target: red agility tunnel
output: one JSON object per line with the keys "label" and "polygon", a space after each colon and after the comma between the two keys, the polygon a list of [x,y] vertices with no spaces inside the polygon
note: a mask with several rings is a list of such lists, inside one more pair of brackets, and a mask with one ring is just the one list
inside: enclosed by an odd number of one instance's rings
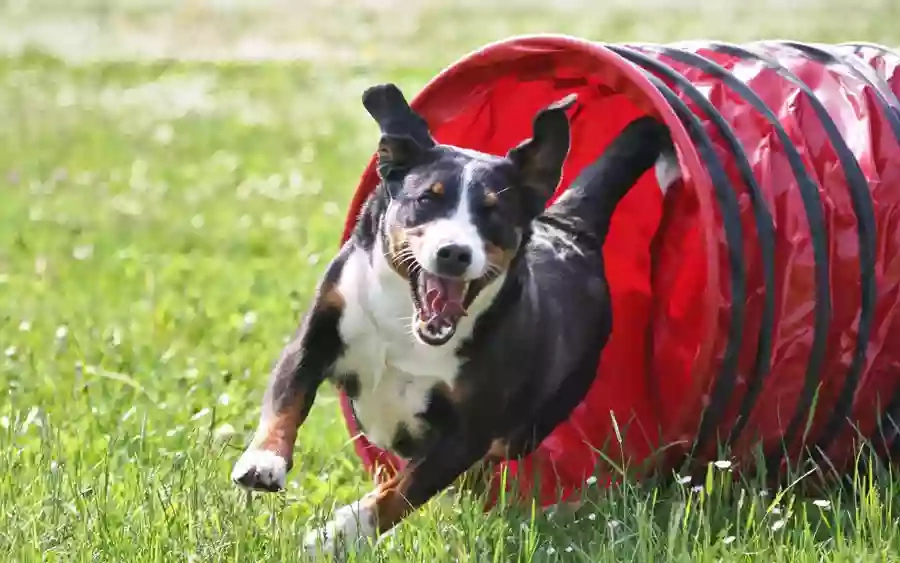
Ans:
{"label": "red agility tunnel", "polygon": [[[873,44],[827,46],[778,41],[736,45],[713,42],[611,45],[558,36],[530,36],[501,41],[466,56],[436,76],[410,104],[427,120],[437,141],[501,155],[530,134],[531,118],[540,107],[576,91],[579,102],[571,112],[572,145],[557,196],[627,123],[646,113],[662,119],[671,129],[683,177],[663,195],[653,173],[647,173],[618,206],[604,250],[613,303],[614,328],[587,399],[526,460],[506,463],[518,483],[538,488],[544,505],[577,491],[590,474],[612,474],[604,456],[620,463],[670,469],[687,459],[702,463],[718,458],[719,446],[727,446],[738,465],[750,462],[760,446],[770,469],[777,470],[806,451],[817,452],[837,468],[847,467],[861,438],[867,438],[887,456],[900,449],[893,419],[900,408],[900,55]],[[373,160],[365,172],[347,215],[346,238],[362,204],[377,183]],[[401,464],[360,437],[355,446],[367,467]],[[346,396],[341,404],[351,435],[359,431]]]}

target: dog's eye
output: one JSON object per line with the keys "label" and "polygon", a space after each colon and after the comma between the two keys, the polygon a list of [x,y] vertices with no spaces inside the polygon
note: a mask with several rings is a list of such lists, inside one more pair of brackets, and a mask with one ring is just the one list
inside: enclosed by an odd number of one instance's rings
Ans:
{"label": "dog's eye", "polygon": [[442,183],[436,182],[427,189],[420,194],[416,198],[418,202],[426,202],[438,199],[443,196],[444,192],[444,187]]}

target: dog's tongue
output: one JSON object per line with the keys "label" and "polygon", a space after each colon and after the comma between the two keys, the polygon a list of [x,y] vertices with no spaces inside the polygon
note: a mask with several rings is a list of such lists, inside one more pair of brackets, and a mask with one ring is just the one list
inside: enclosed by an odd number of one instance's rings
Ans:
{"label": "dog's tongue", "polygon": [[443,321],[455,323],[461,317],[466,315],[466,311],[463,305],[465,284],[463,281],[443,278],[425,272],[424,277],[425,286],[424,299],[432,315]]}

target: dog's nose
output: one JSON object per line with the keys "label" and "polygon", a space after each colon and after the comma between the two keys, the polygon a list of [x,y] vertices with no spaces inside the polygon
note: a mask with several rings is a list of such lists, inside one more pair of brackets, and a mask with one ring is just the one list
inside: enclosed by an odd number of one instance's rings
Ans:
{"label": "dog's nose", "polygon": [[449,244],[439,248],[436,257],[436,265],[437,273],[442,275],[458,277],[463,275],[472,261],[472,250],[467,246],[456,244]]}

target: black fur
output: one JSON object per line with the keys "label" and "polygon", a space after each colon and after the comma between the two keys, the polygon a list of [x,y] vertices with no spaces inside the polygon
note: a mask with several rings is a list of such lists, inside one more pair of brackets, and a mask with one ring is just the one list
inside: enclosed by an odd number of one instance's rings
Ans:
{"label": "black fur", "polygon": [[[520,248],[509,269],[502,291],[488,310],[479,317],[472,336],[461,344],[456,353],[465,360],[457,379],[457,388],[468,389],[465,401],[454,404],[454,415],[431,419],[427,437],[417,441],[406,433],[396,443],[400,454],[412,458],[417,465],[417,479],[403,492],[414,506],[447,484],[450,474],[469,465],[484,453],[493,439],[504,441],[511,456],[527,455],[581,402],[594,379],[600,355],[612,331],[612,312],[602,253],[611,217],[619,201],[662,154],[674,151],[667,130],[660,122],[649,117],[635,120],[620,133],[596,162],[585,168],[564,195],[538,216],[533,215],[553,192],[523,185],[512,159],[499,159],[483,172],[486,183],[500,183],[509,188],[508,207],[497,215],[500,234],[512,224],[525,228]],[[425,161],[407,175],[395,198],[410,206],[400,218],[404,225],[415,225],[435,219],[456,205],[459,171],[469,157],[465,151],[439,145],[430,151],[434,161]],[[438,179],[445,183],[445,199],[418,206],[412,203],[423,188]],[[490,242],[507,240],[479,224],[479,232]],[[558,181],[558,175],[544,173],[547,182]]]}
{"label": "black fur", "polygon": [[[392,445],[399,454],[412,459],[403,477],[393,485],[403,500],[396,512],[420,506],[488,454],[494,443],[504,443],[512,456],[527,454],[567,417],[584,396],[596,376],[597,362],[612,330],[612,312],[602,250],[616,204],[661,155],[673,150],[666,127],[650,117],[637,119],[626,127],[593,165],[587,167],[550,209],[543,209],[556,188],[569,147],[569,127],[566,111],[574,105],[574,96],[540,110],[533,121],[533,136],[502,157],[483,155],[434,142],[422,119],[411,110],[397,88],[387,84],[366,91],[363,102],[382,130],[378,156],[381,181],[362,209],[353,236],[327,271],[317,304],[352,247],[371,251],[379,237],[389,236],[390,228],[416,228],[452,213],[463,194],[468,194],[473,223],[486,245],[503,254],[505,274],[498,296],[476,320],[471,336],[461,341],[454,353],[463,361],[452,388],[434,387],[427,410],[419,415],[429,429],[417,439],[407,429],[399,428]],[[335,329],[340,308],[318,306],[301,331],[300,345],[282,361],[281,377],[269,385],[276,395],[290,396],[280,389],[303,386],[305,401],[344,350]],[[349,374],[336,374],[336,379],[352,397],[355,391]],[[390,226],[384,215],[393,201]],[[462,188],[464,174],[469,188]]]}
{"label": "black fur", "polygon": [[[464,391],[465,400],[454,404],[454,415],[433,420],[427,438],[418,442],[405,435],[402,453],[414,460],[416,477],[403,492],[413,505],[424,502],[485,453],[493,440],[505,441],[511,456],[526,455],[563,421],[584,397],[596,375],[599,358],[612,330],[612,312],[602,253],[612,213],[621,198],[662,155],[674,151],[666,127],[652,118],[639,118],[627,126],[595,163],[585,169],[561,198],[539,216],[530,218],[527,204],[542,206],[553,190],[538,190],[517,184],[509,170],[517,166],[508,159],[498,159],[484,177],[509,179],[512,213],[500,220],[527,227],[498,298],[477,320],[472,337],[462,342],[456,353],[465,360],[455,385]],[[448,199],[456,194],[452,171],[466,161],[466,153],[437,145],[439,167],[429,162],[409,173],[415,178],[408,185],[429,185],[420,175],[437,174],[445,181]],[[440,203],[428,208],[414,208],[408,216],[412,225],[440,215]]]}

